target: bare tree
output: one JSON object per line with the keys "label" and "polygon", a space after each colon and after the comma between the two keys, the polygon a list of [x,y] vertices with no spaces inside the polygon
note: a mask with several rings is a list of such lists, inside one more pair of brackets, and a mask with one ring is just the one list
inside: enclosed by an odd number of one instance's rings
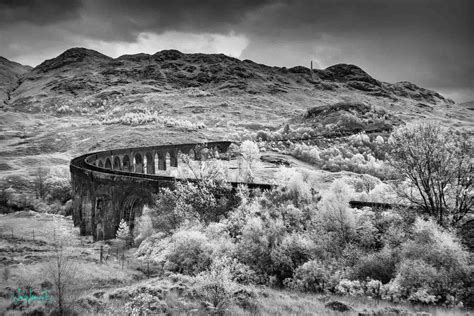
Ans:
{"label": "bare tree", "polygon": [[67,315],[71,313],[79,287],[77,283],[79,281],[76,277],[78,269],[78,264],[73,255],[72,241],[70,238],[70,233],[63,227],[61,227],[59,223],[55,223],[53,242],[53,254],[51,259],[44,266],[45,276],[49,279],[52,284],[52,296],[53,296],[57,311],[61,315]]}
{"label": "bare tree", "polygon": [[40,198],[43,199],[46,197],[47,189],[45,184],[46,178],[48,174],[48,170],[43,168],[44,167],[38,167],[35,172],[34,175],[34,184],[35,188],[36,198]]}
{"label": "bare tree", "polygon": [[391,158],[390,163],[398,175],[398,181],[396,181],[396,190],[401,197],[420,207],[427,214],[435,218],[438,223],[443,226],[451,225],[456,226],[467,215],[473,213],[474,202],[472,189],[473,169],[473,156],[471,142],[467,136],[451,130],[444,129],[433,123],[421,123],[404,126],[400,128],[393,133],[389,141]]}

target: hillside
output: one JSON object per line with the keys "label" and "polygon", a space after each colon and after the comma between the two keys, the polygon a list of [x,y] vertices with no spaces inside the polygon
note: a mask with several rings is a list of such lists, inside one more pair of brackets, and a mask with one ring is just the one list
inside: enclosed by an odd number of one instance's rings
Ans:
{"label": "hillside", "polygon": [[28,66],[24,66],[18,63],[9,60],[0,56],[0,104],[9,102],[11,90],[12,91],[18,87],[19,83],[19,78],[23,75],[30,71],[32,68]]}
{"label": "hillside", "polygon": [[95,108],[104,106],[104,112],[113,107],[138,103],[142,105],[152,104],[159,110],[164,110],[160,104],[164,96],[178,93],[180,100],[173,97],[175,110],[181,104],[192,103],[186,97],[204,96],[199,103],[190,106],[201,107],[194,111],[205,112],[212,109],[213,104],[205,104],[214,99],[220,102],[219,97],[236,98],[237,107],[245,103],[263,109],[268,102],[276,112],[286,116],[295,110],[299,111],[311,107],[335,102],[347,98],[381,106],[392,111],[416,117],[443,116],[445,109],[453,106],[454,102],[433,91],[422,88],[408,82],[388,83],[377,80],[355,65],[341,64],[335,65],[322,70],[311,70],[301,66],[290,68],[271,67],[255,63],[249,60],[243,61],[220,54],[184,54],[174,50],[161,51],[153,55],[144,54],[126,55],[114,59],[92,50],[81,48],[73,48],[52,59],[46,61],[28,72],[23,72],[19,86],[10,85],[8,92],[10,98],[4,96],[2,100],[8,104],[10,109],[32,113],[43,112],[55,112],[62,107],[62,112],[90,112]]}
{"label": "hillside", "polygon": [[[3,136],[0,143],[0,168],[3,180],[10,179],[19,186],[27,186],[33,169],[39,166],[66,167],[71,157],[95,150],[176,142],[227,139],[234,140],[261,130],[275,131],[286,124],[312,129],[315,134],[322,128],[338,126],[343,131],[347,131],[346,121],[353,125],[349,132],[368,131],[388,131],[394,126],[413,119],[429,119],[438,121],[444,125],[459,127],[472,132],[473,118],[468,107],[459,105],[435,92],[417,86],[408,82],[388,83],[377,80],[355,65],[339,64],[320,70],[311,70],[301,66],[290,68],[268,66],[219,54],[184,54],[175,50],[165,50],[152,55],[145,54],[125,55],[114,59],[93,50],[81,48],[72,48],[54,58],[45,61],[33,69],[2,59],[0,73],[2,85],[0,95],[4,104],[0,120]],[[314,116],[304,117],[311,108]]]}

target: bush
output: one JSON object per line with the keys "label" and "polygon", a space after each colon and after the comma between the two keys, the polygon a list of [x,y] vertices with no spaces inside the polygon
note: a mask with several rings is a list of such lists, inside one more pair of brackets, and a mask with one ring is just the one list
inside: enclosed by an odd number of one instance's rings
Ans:
{"label": "bush", "polygon": [[345,184],[342,180],[336,180],[331,186],[329,192],[323,195],[321,200],[318,205],[322,213],[322,216],[328,226],[328,230],[336,232],[339,244],[346,244],[354,237],[355,231],[356,219],[354,213],[349,207],[349,201],[353,193],[349,186]]}
{"label": "bush", "polygon": [[306,204],[312,201],[313,195],[311,184],[308,178],[305,179],[304,175],[300,172],[295,169],[291,168],[287,168],[283,167],[279,171],[277,175],[277,179],[284,184],[279,192],[279,196],[285,200],[291,200],[296,207],[300,206],[302,204]]}
{"label": "bush", "polygon": [[57,200],[63,204],[72,198],[71,194],[71,182],[70,177],[68,173],[58,174],[60,173],[50,173],[46,178],[44,184],[46,188],[47,196],[49,201]]}
{"label": "bush", "polygon": [[324,265],[320,261],[312,260],[305,263],[300,266],[295,270],[293,278],[285,280],[285,285],[289,288],[301,291],[319,293],[325,292],[329,289],[330,277],[331,271]]}
{"label": "bush", "polygon": [[402,297],[410,299],[413,301],[421,293],[425,293],[425,297],[434,297],[434,301],[419,301],[423,303],[435,303],[438,299],[435,294],[436,290],[441,287],[445,277],[437,271],[437,269],[431,265],[421,260],[404,260],[398,269],[398,273],[395,281],[400,285]]}
{"label": "bush", "polygon": [[388,283],[391,279],[395,277],[396,273],[396,269],[399,259],[396,253],[392,250],[388,248],[385,248],[378,252],[364,256],[360,259],[354,268],[354,277],[360,280],[365,280],[368,278],[381,281],[383,284]]}
{"label": "bush", "polygon": [[125,304],[123,308],[127,315],[146,315],[166,313],[167,311],[167,307],[166,303],[162,302],[160,298],[147,292],[143,293],[138,293],[137,295],[133,295]]}
{"label": "bush", "polygon": [[256,135],[257,142],[258,141],[269,141],[270,139],[270,137],[267,132],[263,131],[258,131]]}
{"label": "bush", "polygon": [[468,259],[469,255],[463,248],[461,243],[450,233],[444,230],[438,225],[432,221],[424,221],[418,218],[414,225],[414,230],[412,238],[401,245],[402,249],[402,262],[397,272],[397,279],[400,285],[405,292],[402,292],[406,298],[410,298],[415,292],[422,291],[413,297],[422,297],[421,294],[426,293],[436,296],[436,301],[446,301],[449,295],[457,299],[463,296],[469,285],[471,279]]}
{"label": "bush", "polygon": [[171,238],[171,240],[164,256],[165,261],[164,268],[167,270],[189,275],[196,275],[210,267],[212,255],[212,246],[206,236],[198,230],[189,230],[187,231],[177,231]]}
{"label": "bush", "polygon": [[215,312],[220,313],[224,312],[231,303],[233,298],[233,294],[237,288],[237,285],[232,281],[230,272],[225,260],[216,259],[212,263],[208,271],[200,273],[196,278],[198,285],[196,289],[197,297],[201,299],[210,312]]}
{"label": "bush", "polygon": [[360,296],[365,294],[364,287],[363,289],[363,284],[359,281],[357,280],[353,281],[346,279],[342,279],[336,287],[336,293],[341,295]]}
{"label": "bush", "polygon": [[277,282],[282,283],[284,279],[292,277],[295,269],[299,266],[308,261],[311,257],[311,252],[313,248],[313,243],[302,234],[292,234],[284,237],[281,243],[277,244],[271,251],[271,257],[273,264],[274,273],[277,277]]}
{"label": "bush", "polygon": [[242,231],[239,242],[236,248],[236,256],[239,261],[247,265],[258,273],[267,274],[272,267],[271,252],[271,246],[269,238],[269,232],[265,229],[264,224],[260,218],[252,217],[247,222],[243,228]]}

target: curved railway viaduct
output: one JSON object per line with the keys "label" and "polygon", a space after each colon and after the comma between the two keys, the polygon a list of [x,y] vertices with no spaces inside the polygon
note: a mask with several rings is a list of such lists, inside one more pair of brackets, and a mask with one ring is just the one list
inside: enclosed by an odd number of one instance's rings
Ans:
{"label": "curved railway viaduct", "polygon": [[[70,166],[72,186],[73,208],[72,214],[75,227],[79,225],[81,235],[92,235],[94,240],[102,240],[115,238],[116,231],[121,220],[125,219],[131,228],[133,228],[135,218],[140,216],[144,205],[153,203],[153,194],[159,193],[162,188],[172,188],[177,181],[196,181],[196,179],[178,178],[170,175],[165,171],[178,167],[180,154],[187,154],[191,159],[198,160],[207,159],[212,151],[212,156],[224,159],[229,159],[228,150],[232,142],[228,141],[220,141],[218,142],[177,144],[118,149],[91,153],[83,155],[72,160]],[[350,201],[351,207],[360,208],[365,206],[385,209],[394,207],[390,204]],[[271,184],[230,182],[233,187],[243,184],[252,189],[268,190],[272,188]]]}
{"label": "curved railway viaduct", "polygon": [[[72,160],[70,166],[72,185],[73,207],[73,220],[75,226],[79,226],[81,235],[92,235],[94,240],[99,240],[115,238],[115,234],[121,219],[125,219],[133,228],[134,219],[140,215],[144,205],[152,203],[152,195],[158,193],[162,187],[173,188],[175,181],[195,181],[195,179],[187,179],[177,178],[166,173],[166,171],[178,167],[180,153],[189,155],[191,159],[199,160],[206,159],[212,153],[224,159],[232,142],[226,141],[215,142],[166,145],[120,149],[96,152],[83,155]],[[251,188],[270,189],[271,185],[265,184],[230,182],[235,187],[243,183]]]}

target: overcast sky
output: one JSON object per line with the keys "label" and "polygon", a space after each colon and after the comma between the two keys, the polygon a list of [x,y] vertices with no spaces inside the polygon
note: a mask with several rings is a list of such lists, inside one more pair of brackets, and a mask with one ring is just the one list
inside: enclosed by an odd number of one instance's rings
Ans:
{"label": "overcast sky", "polygon": [[151,53],[171,48],[186,52],[221,53],[270,65],[282,66],[309,65],[311,60],[319,69],[338,63],[350,63],[358,65],[377,79],[390,82],[406,80],[436,90],[458,102],[474,100],[474,0],[231,0],[171,0],[167,1],[151,0],[0,0],[0,56],[25,64],[35,66],[46,59],[53,58],[70,47],[85,47],[94,49],[112,57],[140,52]]}

